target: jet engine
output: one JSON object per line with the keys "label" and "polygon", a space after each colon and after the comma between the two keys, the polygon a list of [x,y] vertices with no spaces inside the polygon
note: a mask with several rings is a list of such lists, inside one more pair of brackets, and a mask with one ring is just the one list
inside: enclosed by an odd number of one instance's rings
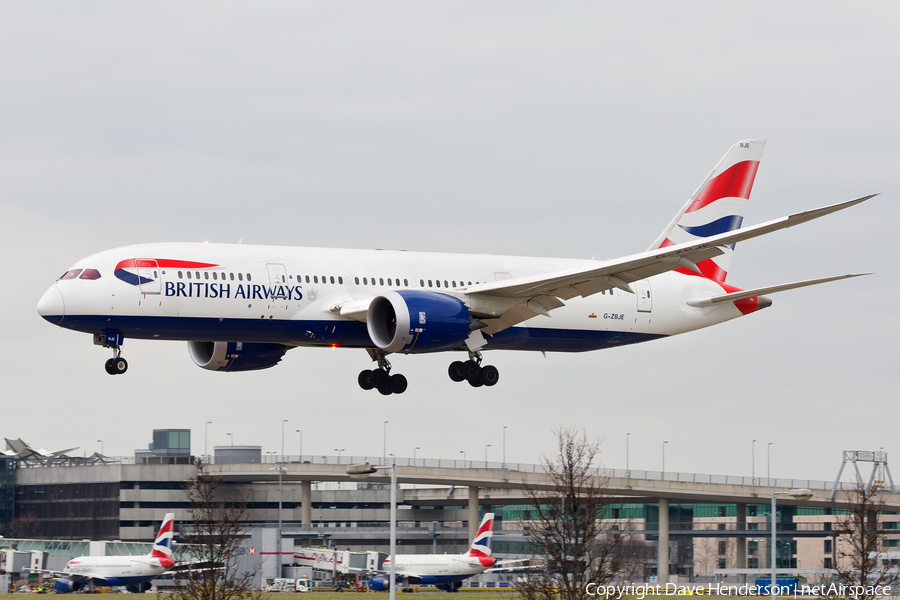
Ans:
{"label": "jet engine", "polygon": [[248,343],[238,342],[218,342],[188,341],[188,347],[190,356],[195,364],[204,369],[229,372],[259,370],[269,368],[278,364],[289,347],[281,344]]}
{"label": "jet engine", "polygon": [[404,352],[409,353],[434,352],[459,348],[472,330],[478,328],[479,323],[471,319],[466,305],[460,299],[440,293],[414,290],[389,291],[374,298],[369,306],[367,314],[367,327],[370,338],[376,347],[388,353]]}
{"label": "jet engine", "polygon": [[382,577],[373,577],[369,579],[369,586],[371,590],[376,591],[389,591],[390,587],[389,579]]}
{"label": "jet engine", "polygon": [[79,580],[75,581],[65,578],[59,578],[54,584],[55,591],[60,594],[76,592],[82,589],[85,585],[85,580]]}

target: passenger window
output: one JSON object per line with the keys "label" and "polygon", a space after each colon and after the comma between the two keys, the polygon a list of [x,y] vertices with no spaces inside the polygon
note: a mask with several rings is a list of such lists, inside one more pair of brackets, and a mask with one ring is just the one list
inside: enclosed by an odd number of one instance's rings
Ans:
{"label": "passenger window", "polygon": [[470,281],[468,281],[468,285],[471,286],[472,284],[472,282]]}
{"label": "passenger window", "polygon": [[181,279],[183,278],[183,274],[182,271],[178,271],[178,278]]}
{"label": "passenger window", "polygon": [[234,273],[229,273],[229,277],[233,282],[234,278]]}
{"label": "passenger window", "polygon": [[242,273],[238,273],[238,279],[239,281],[243,281],[243,275]]}
{"label": "passenger window", "polygon": [[379,285],[384,285],[384,280],[383,278],[379,278]]}
{"label": "passenger window", "polygon": [[445,288],[449,287],[448,282],[447,280],[444,280],[444,286]]}
{"label": "passenger window", "polygon": [[431,288],[432,286],[432,280],[428,280],[428,287]]}
{"label": "passenger window", "polygon": [[318,283],[318,276],[313,276],[313,279],[314,283]]}
{"label": "passenger window", "polygon": [[212,275],[213,279],[216,280],[217,280],[217,272],[213,272]]}
{"label": "passenger window", "polygon": [[306,275],[305,278],[306,283],[310,283],[310,276]]}
{"label": "passenger window", "polygon": [[341,276],[338,277],[338,282],[339,284],[343,284],[343,280]]}
{"label": "passenger window", "polygon": [[441,283],[440,280],[435,280],[436,286],[436,287],[440,288],[441,287]]}
{"label": "passenger window", "polygon": [[251,281],[251,275],[249,272],[247,275],[247,280],[248,282]]}
{"label": "passenger window", "polygon": [[408,280],[405,278],[404,277],[403,283],[404,287],[408,287]]}
{"label": "passenger window", "polygon": [[456,281],[454,280],[450,283],[452,283],[452,287],[454,288],[458,287],[456,285]]}
{"label": "passenger window", "polygon": [[335,283],[335,280],[333,276],[330,276],[330,283],[333,284]]}
{"label": "passenger window", "polygon": [[420,279],[420,287],[424,287],[425,286],[424,282],[425,281]]}
{"label": "passenger window", "polygon": [[363,285],[368,285],[368,281],[366,277],[364,277],[363,280]]}
{"label": "passenger window", "polygon": [[355,280],[355,284],[358,285],[359,285],[360,282],[358,277],[355,277],[354,280]]}
{"label": "passenger window", "polygon": [[100,278],[101,276],[98,270],[94,269],[85,269],[81,274],[79,278],[87,280],[95,280]]}
{"label": "passenger window", "polygon": [[204,272],[204,279],[209,279],[209,272]]}
{"label": "passenger window", "polygon": [[191,272],[189,271],[187,271],[186,274],[187,274],[187,278],[190,279],[192,278]]}
{"label": "passenger window", "polygon": [[390,278],[387,279],[388,285],[389,286],[393,285],[392,284],[392,279]]}
{"label": "passenger window", "polygon": [[159,276],[157,271],[154,271],[154,277],[157,277],[158,279]]}

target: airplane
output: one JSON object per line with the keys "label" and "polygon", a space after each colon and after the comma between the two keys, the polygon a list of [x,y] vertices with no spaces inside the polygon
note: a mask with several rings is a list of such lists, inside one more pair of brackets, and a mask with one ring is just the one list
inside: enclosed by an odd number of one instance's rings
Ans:
{"label": "airplane", "polygon": [[[488,571],[505,570],[501,565],[524,562],[526,560],[497,561],[492,555],[492,544],[494,513],[486,513],[467,553],[458,555],[436,554],[412,555],[395,555],[394,575],[398,582],[404,580],[412,584],[434,585],[442,591],[457,592],[465,579]],[[375,591],[388,591],[390,587],[390,557],[383,562],[382,571],[389,575],[370,578],[369,583],[370,588]]]}
{"label": "airplane", "polygon": [[496,385],[499,369],[482,363],[484,350],[583,352],[644,342],[716,325],[769,307],[773,302],[763,295],[863,275],[855,273],[743,290],[725,282],[736,243],[810,221],[866,201],[877,193],[747,227],[741,226],[766,140],[751,138],[734,144],[647,250],[611,260],[597,260],[203,243],[153,243],[115,248],[79,260],[44,293],[37,306],[38,314],[58,327],[93,334],[94,343],[113,350],[113,357],[105,362],[108,374],[123,374],[129,366],[121,351],[125,338],[187,341],[190,358],[202,369],[230,372],[265,369],[278,365],[287,350],[301,346],[365,349],[378,368],[361,370],[356,381],[363,390],[377,389],[383,396],[406,391],[407,377],[393,372],[388,356],[450,351],[468,354],[468,361],[455,360],[448,366],[449,379],[476,387]]}
{"label": "airplane", "polygon": [[167,513],[163,520],[152,549],[148,555],[138,556],[85,556],[74,558],[67,563],[63,571],[40,571],[60,576],[53,586],[57,593],[68,593],[80,591],[86,587],[92,592],[96,583],[105,586],[126,586],[129,591],[136,593],[145,591],[150,588],[150,581],[172,570],[175,566],[172,554],[172,541],[174,530],[174,513]]}

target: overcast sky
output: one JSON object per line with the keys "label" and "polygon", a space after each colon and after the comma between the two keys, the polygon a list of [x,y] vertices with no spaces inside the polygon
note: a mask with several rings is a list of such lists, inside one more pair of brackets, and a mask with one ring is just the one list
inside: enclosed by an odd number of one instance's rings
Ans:
{"label": "overcast sky", "polygon": [[[383,421],[389,420],[387,450],[400,456],[484,458],[500,460],[504,424],[508,461],[534,462],[553,449],[553,429],[574,425],[603,440],[603,465],[624,469],[627,432],[632,469],[660,469],[663,440],[668,471],[750,475],[752,439],[756,439],[756,475],[765,475],[767,443],[771,442],[772,476],[833,479],[845,449],[900,450],[897,441],[899,268],[888,245],[897,241],[900,152],[900,6],[893,2],[614,3],[610,2],[77,2],[32,1],[0,4],[0,243],[3,249],[0,303],[0,435],[52,450],[73,446],[122,456],[148,445],[152,428],[192,428],[194,452],[203,453],[203,423],[210,420],[209,444],[261,444],[264,451],[279,450],[282,419],[288,419],[286,450],[310,454],[381,455]],[[110,352],[92,345],[90,335],[60,330],[39,318],[34,307],[43,293],[75,260],[105,249],[144,241],[204,241],[608,258],[645,250],[732,143],[755,136],[769,138],[744,223],[750,224],[875,192],[883,195],[835,216],[737,245],[728,283],[747,288],[849,272],[874,272],[873,276],[777,294],[771,309],[705,330],[641,345],[577,355],[499,352],[486,355],[502,374],[497,387],[476,389],[448,380],[448,355],[397,357],[393,365],[411,381],[408,393],[386,397],[357,388],[356,374],[371,363],[363,350],[292,349],[278,367],[255,373],[219,374],[195,367],[183,342],[126,341],[127,375],[111,378],[102,367]]]}

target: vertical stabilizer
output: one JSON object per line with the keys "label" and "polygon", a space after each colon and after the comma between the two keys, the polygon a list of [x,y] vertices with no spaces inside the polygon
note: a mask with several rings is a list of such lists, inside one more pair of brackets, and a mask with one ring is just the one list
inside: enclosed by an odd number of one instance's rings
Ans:
{"label": "vertical stabilizer", "polygon": [[492,566],[494,562],[492,555],[492,542],[494,519],[494,513],[486,513],[484,516],[468,552],[468,556],[478,558],[484,566]]}
{"label": "vertical stabilizer", "polygon": [[167,513],[164,518],[151,552],[150,557],[159,560],[161,567],[170,568],[174,565],[172,550],[172,542],[174,531],[174,513]]}
{"label": "vertical stabilizer", "polygon": [[[667,246],[689,242],[740,228],[766,140],[761,139],[739,141],[732,146],[649,249],[653,250]],[[700,262],[697,266],[704,277],[722,282],[726,279],[734,249],[733,245],[726,247],[723,255]],[[694,271],[683,267],[679,272],[696,275]]]}

